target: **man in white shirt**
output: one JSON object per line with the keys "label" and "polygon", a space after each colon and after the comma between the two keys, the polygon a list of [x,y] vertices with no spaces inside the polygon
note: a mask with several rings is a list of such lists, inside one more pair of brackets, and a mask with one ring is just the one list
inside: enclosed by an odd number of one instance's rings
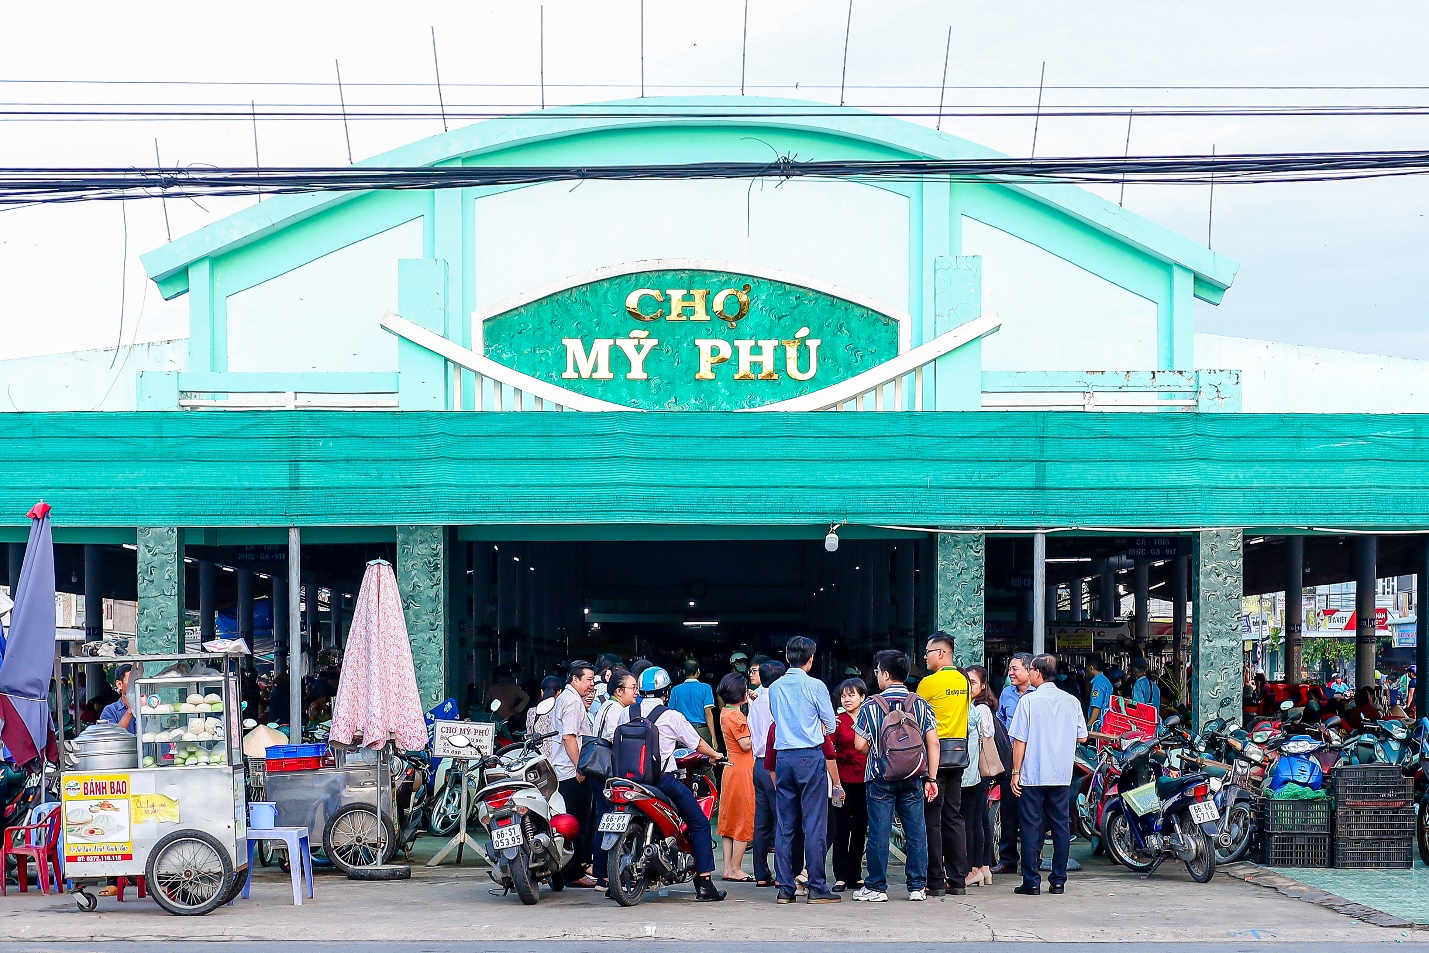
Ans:
{"label": "man in white shirt", "polygon": [[592,860],[591,818],[593,806],[589,788],[577,768],[583,739],[593,733],[587,709],[594,696],[595,682],[594,667],[590,662],[579,660],[571,663],[568,683],[557,698],[553,715],[555,731],[559,733],[559,745],[555,747],[552,763],[559,780],[559,789],[565,804],[566,812],[576,817],[580,825],[572,860],[563,871],[568,887],[595,887],[596,881],[584,869]]}
{"label": "man in white shirt", "polygon": [[[769,865],[769,855],[774,849],[776,826],[776,792],[773,774],[763,768],[769,732],[773,721],[767,688],[785,673],[786,666],[777,660],[767,659],[758,666],[760,682],[765,689],[750,703],[747,718],[754,760],[755,818],[752,846],[754,874],[758,886],[771,886],[775,879]],[[802,855],[802,843],[798,851]]]}
{"label": "man in white shirt", "polygon": [[1073,778],[1076,746],[1087,737],[1087,727],[1078,698],[1055,687],[1057,664],[1055,656],[1044,654],[1031,659],[1030,691],[1019,700],[1008,729],[1013,742],[1013,765],[1011,787],[1020,800],[1021,858],[1023,881],[1013,892],[1024,895],[1040,894],[1040,858],[1043,835],[1050,830],[1053,847],[1049,893],[1063,894],[1070,846],[1070,788]]}

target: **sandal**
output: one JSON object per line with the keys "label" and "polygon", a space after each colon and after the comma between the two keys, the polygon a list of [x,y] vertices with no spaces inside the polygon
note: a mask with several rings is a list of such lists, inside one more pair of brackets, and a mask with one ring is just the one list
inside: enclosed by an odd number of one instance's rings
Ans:
{"label": "sandal", "polygon": [[754,882],[754,878],[750,876],[746,875],[739,877],[735,877],[721,876],[720,881],[736,883],[745,883]]}

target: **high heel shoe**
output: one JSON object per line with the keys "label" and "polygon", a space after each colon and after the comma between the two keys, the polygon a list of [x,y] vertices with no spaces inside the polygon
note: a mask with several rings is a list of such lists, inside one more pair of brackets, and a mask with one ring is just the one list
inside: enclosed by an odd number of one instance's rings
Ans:
{"label": "high heel shoe", "polygon": [[984,867],[982,871],[982,884],[986,886],[993,886],[993,875],[990,867]]}

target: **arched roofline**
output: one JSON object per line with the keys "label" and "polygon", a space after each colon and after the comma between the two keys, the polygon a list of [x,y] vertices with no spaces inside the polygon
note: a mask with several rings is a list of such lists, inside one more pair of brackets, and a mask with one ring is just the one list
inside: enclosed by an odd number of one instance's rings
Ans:
{"label": "arched roofline", "polygon": [[[861,110],[783,98],[738,97],[737,107],[730,97],[655,97],[564,107],[485,121],[436,135],[355,163],[375,167],[428,167],[550,140],[601,132],[725,123],[753,128],[777,128],[825,134],[891,148],[919,158],[1002,158],[1002,154],[967,140],[914,123]],[[1235,277],[1237,262],[1079,187],[1065,184],[1029,185],[1007,184],[998,186],[1016,191],[1154,258],[1187,269],[1193,274],[1195,297],[1217,304]],[[167,299],[186,292],[188,265],[248,245],[284,228],[367,193],[343,192],[276,195],[142,255],[147,272]],[[610,116],[611,111],[633,108],[659,111],[659,115]],[[773,109],[777,114],[748,115],[751,106]],[[800,114],[777,115],[783,108]]]}

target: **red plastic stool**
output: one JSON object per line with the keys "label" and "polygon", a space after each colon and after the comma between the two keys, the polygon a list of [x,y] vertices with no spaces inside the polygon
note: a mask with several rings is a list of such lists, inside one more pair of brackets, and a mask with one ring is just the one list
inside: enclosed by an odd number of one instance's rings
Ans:
{"label": "red plastic stool", "polygon": [[[131,878],[125,877],[118,877],[115,882],[116,890],[116,899],[119,903],[124,901],[124,895],[126,890],[131,883]],[[142,875],[137,877],[132,878],[132,882],[136,889],[138,898],[143,899],[147,898],[145,879]]]}

